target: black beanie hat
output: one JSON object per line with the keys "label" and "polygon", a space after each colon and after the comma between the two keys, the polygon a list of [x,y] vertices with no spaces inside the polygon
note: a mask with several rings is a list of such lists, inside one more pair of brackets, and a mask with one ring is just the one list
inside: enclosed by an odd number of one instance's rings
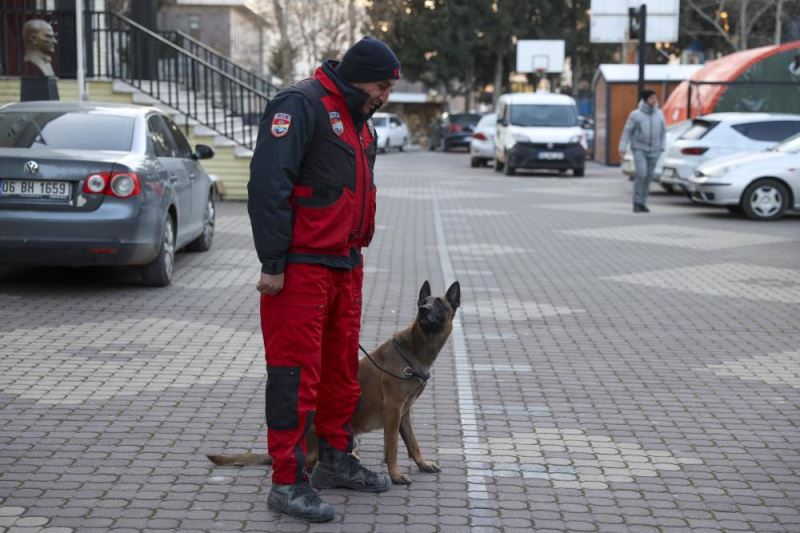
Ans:
{"label": "black beanie hat", "polygon": [[400,62],[392,50],[382,41],[369,37],[364,37],[350,48],[344,55],[336,70],[339,76],[347,82],[358,83],[380,81],[390,79],[400,79]]}
{"label": "black beanie hat", "polygon": [[655,91],[649,89],[645,89],[640,92],[640,99],[642,100],[646,100],[651,96],[655,94],[656,94]]}

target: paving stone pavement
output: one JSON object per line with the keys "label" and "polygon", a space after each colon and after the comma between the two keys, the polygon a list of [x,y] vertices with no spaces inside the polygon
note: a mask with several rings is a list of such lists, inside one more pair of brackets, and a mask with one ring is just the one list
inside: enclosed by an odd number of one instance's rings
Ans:
{"label": "paving stone pavement", "polygon": [[[442,466],[441,474],[421,474],[401,452],[401,464],[414,483],[376,496],[333,490],[322,495],[339,510],[335,522],[313,526],[268,512],[269,467],[225,468],[211,466],[204,454],[264,449],[264,365],[254,285],[258,269],[244,203],[221,203],[215,245],[209,254],[179,253],[175,283],[166,289],[143,289],[129,269],[4,269],[0,279],[0,532],[293,531],[389,532],[540,531],[800,531],[800,215],[775,223],[755,223],[719,210],[690,205],[684,198],[655,193],[649,215],[631,213],[630,184],[617,170],[590,164],[585,179],[532,173],[511,177],[469,167],[466,154],[392,153],[378,160],[379,209],[377,234],[366,255],[362,344],[372,348],[412,320],[419,287],[427,278],[439,294],[456,278],[462,285],[462,303],[452,337],[433,369],[433,379],[414,409],[415,428],[425,455]],[[360,454],[367,466],[381,468],[382,436],[364,435]]]}

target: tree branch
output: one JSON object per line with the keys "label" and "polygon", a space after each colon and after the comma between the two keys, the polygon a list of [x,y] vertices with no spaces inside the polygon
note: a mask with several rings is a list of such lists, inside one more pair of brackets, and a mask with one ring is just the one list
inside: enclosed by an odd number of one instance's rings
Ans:
{"label": "tree branch", "polygon": [[734,50],[740,50],[733,42],[723,28],[719,25],[717,21],[712,18],[706,13],[692,0],[687,0],[687,4],[703,19],[712,25],[717,31]]}

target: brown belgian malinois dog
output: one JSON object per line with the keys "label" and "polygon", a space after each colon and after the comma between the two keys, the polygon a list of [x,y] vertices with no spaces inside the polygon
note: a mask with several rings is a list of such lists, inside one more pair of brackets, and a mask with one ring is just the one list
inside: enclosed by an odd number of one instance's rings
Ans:
{"label": "brown belgian malinois dog", "polygon": [[[452,331],[452,322],[460,302],[460,284],[456,281],[450,286],[444,297],[432,297],[429,282],[425,280],[419,294],[417,316],[411,326],[397,333],[373,352],[360,359],[358,378],[361,388],[361,397],[351,423],[354,436],[380,429],[384,430],[384,460],[388,467],[388,472],[394,484],[410,484],[412,479],[400,472],[397,464],[398,434],[402,437],[409,454],[422,472],[434,473],[441,471],[437,464],[424,459],[414,432],[411,419],[411,407],[426,387],[431,367]],[[217,465],[257,465],[271,464],[270,455],[246,453],[237,455],[208,455],[209,459]],[[307,435],[307,452],[306,468],[310,473],[318,457],[318,440],[313,428]]]}

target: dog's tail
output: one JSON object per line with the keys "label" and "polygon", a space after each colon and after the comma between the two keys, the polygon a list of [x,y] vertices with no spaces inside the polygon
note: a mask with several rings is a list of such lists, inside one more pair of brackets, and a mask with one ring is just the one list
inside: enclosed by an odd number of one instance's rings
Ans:
{"label": "dog's tail", "polygon": [[266,454],[242,453],[244,454],[230,455],[207,455],[208,459],[215,464],[221,466],[236,466],[259,465],[272,465],[272,459],[270,455]]}

